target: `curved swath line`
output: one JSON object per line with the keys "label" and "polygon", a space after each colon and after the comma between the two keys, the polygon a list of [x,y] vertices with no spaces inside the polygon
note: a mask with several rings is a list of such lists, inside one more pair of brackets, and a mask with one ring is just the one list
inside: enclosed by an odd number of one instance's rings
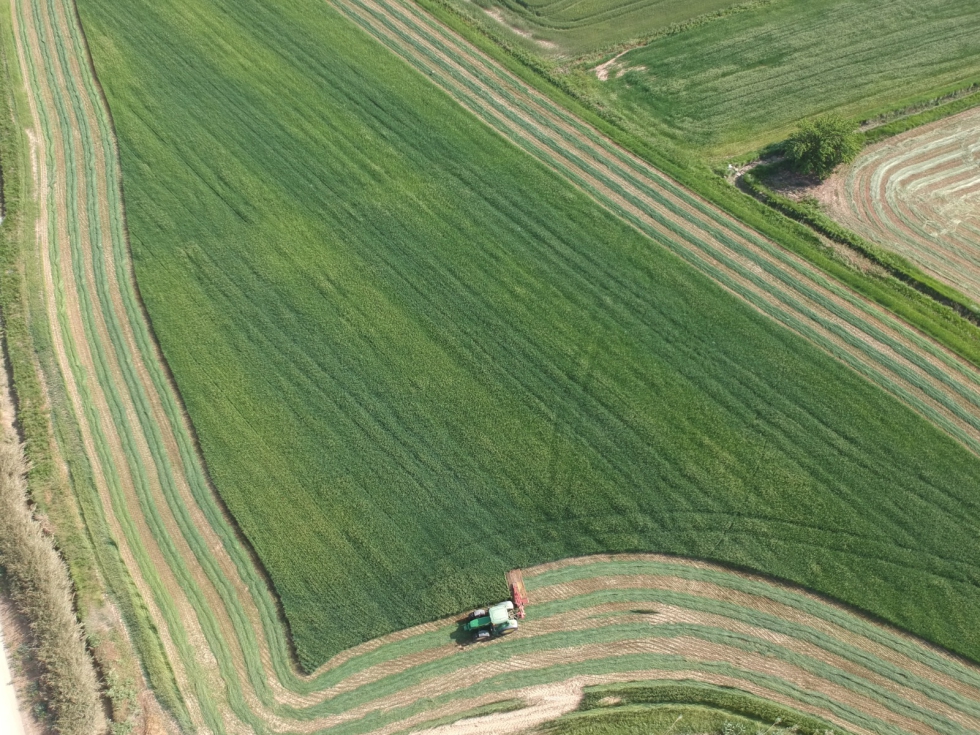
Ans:
{"label": "curved swath line", "polygon": [[[338,655],[308,678],[293,671],[272,598],[208,488],[185,419],[163,371],[135,296],[123,226],[117,154],[107,113],[92,76],[72,5],[66,0],[12,0],[19,63],[25,72],[33,121],[40,214],[38,234],[46,279],[45,296],[58,366],[76,417],[104,513],[126,566],[156,625],[195,729],[230,732],[267,728],[278,732],[314,732],[338,724],[390,732],[413,718],[426,717],[433,697],[442,712],[473,707],[470,688],[479,676],[491,676],[484,684],[508,692],[507,673],[519,670],[561,679],[588,660],[612,660],[621,672],[582,681],[667,678],[677,673],[678,661],[697,666],[690,676],[733,682],[860,732],[951,732],[956,723],[974,722],[980,694],[980,675],[972,668],[884,628],[869,625],[852,614],[804,594],[705,565],[657,557],[634,558],[631,569],[665,572],[683,580],[687,596],[664,604],[679,635],[650,635],[628,615],[597,624],[591,610],[616,611],[607,604],[590,605],[587,595],[552,593],[552,598],[584,609],[566,617],[540,606],[522,636],[459,656],[447,636],[452,624],[442,621],[394,634]],[[775,647],[764,627],[750,631],[743,623],[757,618],[756,604],[771,616],[776,596],[786,616],[810,615]],[[634,579],[631,586],[606,577],[596,583],[622,597],[670,594],[670,582]],[[711,591],[720,585],[754,590],[720,616]],[[842,631],[847,647],[807,632],[812,626]],[[745,646],[771,648],[773,660],[747,660]],[[571,646],[566,637],[585,631],[603,644]],[[883,704],[866,696],[875,681],[890,693]],[[546,581],[560,566],[528,571],[530,578]],[[499,658],[497,675],[487,657]]]}
{"label": "curved swath line", "polygon": [[[917,190],[935,183],[946,176],[946,167],[958,159],[958,151],[949,152],[923,161],[905,161],[904,166],[894,165],[889,167],[890,176],[883,180],[887,203],[891,205],[893,212],[899,209],[906,199],[914,200]],[[927,238],[933,235],[930,231],[931,223],[910,222],[910,226],[923,237]],[[898,199],[901,192],[901,200]]]}
{"label": "curved swath line", "polygon": [[[65,222],[67,218],[49,214],[49,210],[57,210],[64,206],[55,202],[53,196],[40,196],[40,215],[38,236],[48,293],[48,314],[53,328],[52,333],[55,351],[65,378],[69,375],[72,363],[78,363],[78,352],[61,317],[67,310],[62,301],[53,297],[56,290],[64,290],[64,286],[56,286],[55,272],[52,267],[53,254],[47,243],[64,236],[57,231],[57,221]],[[93,459],[92,468],[103,504],[109,508],[118,502],[118,480],[110,462],[105,460],[102,448],[104,439],[97,425],[98,415],[87,410],[93,403],[84,386],[66,380],[67,391],[78,421],[86,454]],[[57,138],[49,129],[48,110],[45,101],[33,96],[29,99],[36,133],[31,139],[36,142],[34,154],[37,192],[48,191],[48,170],[63,160]],[[41,88],[43,81],[37,67],[45,62],[25,53],[25,49],[38,49],[37,35],[31,36],[31,29],[21,28],[16,12],[14,17],[20,64],[34,86]],[[151,578],[148,582],[141,575],[137,581],[144,599],[153,600],[152,590],[160,583],[152,578],[157,570],[143,564],[143,569]],[[126,533],[132,525],[131,518],[121,523],[110,515],[110,526],[116,538],[126,538]],[[140,569],[140,562],[124,543],[120,548],[124,561],[129,569]],[[164,627],[163,645],[175,660],[175,646]],[[162,617],[156,616],[153,623],[162,626]],[[24,11],[28,24],[34,20]],[[164,567],[158,571],[165,575],[168,570]],[[49,144],[53,152],[46,152]],[[87,349],[83,342],[81,350]]]}
{"label": "curved swath line", "polygon": [[980,185],[980,162],[979,157],[980,111],[973,110],[909,133],[875,147],[860,156],[841,185],[845,205],[839,214],[844,222],[865,236],[901,253],[938,279],[963,290],[966,295],[980,302],[980,208],[975,204]]}
{"label": "curved swath line", "polygon": [[[117,262],[118,267],[120,260],[127,269],[129,264],[126,258],[126,254],[123,240],[121,236],[121,228],[117,228],[115,244],[117,256],[121,256]],[[212,530],[207,522],[199,518],[196,523],[203,533],[210,533],[211,537],[208,542],[217,547],[217,551],[221,549],[222,543]],[[249,560],[243,557],[240,561],[240,567],[243,567],[251,571],[251,579],[246,579],[250,583],[262,588],[263,582],[256,576]],[[196,466],[197,459],[188,449],[191,445],[186,436],[178,436],[178,439],[183,440],[183,449],[185,452],[185,456],[191,456],[195,464],[194,470],[200,469]],[[203,488],[206,493],[206,497],[213,503],[213,499],[208,491],[207,487],[203,483],[203,477],[199,474],[193,475],[189,478],[198,484],[199,488]],[[186,503],[196,510],[193,498],[186,494],[180,501]],[[149,344],[149,340],[145,332],[145,327],[140,322],[136,327],[143,327],[144,334],[140,335],[144,339],[144,344]],[[120,282],[129,285],[128,281],[129,275],[128,271],[123,271],[122,274],[126,280],[120,279]],[[219,524],[218,531],[228,534],[229,530],[227,527],[221,528]],[[131,303],[135,303],[132,292],[124,294],[129,297]],[[229,578],[234,578],[233,567],[230,572],[225,575]],[[110,150],[106,156],[111,158],[115,154],[114,150]],[[277,624],[273,616],[272,622],[278,632],[279,630]],[[166,428],[166,420],[163,419],[159,422]],[[288,659],[284,658],[284,662],[288,671]],[[175,405],[172,396],[169,396],[171,404]],[[174,464],[179,466],[178,461],[174,459]],[[129,312],[139,314],[135,309]],[[250,596],[246,594],[244,596],[247,600]],[[278,635],[281,640],[281,630]],[[106,139],[111,140],[107,135]],[[243,586],[238,589],[245,589]],[[237,550],[241,553],[241,549]]]}
{"label": "curved swath line", "polygon": [[[107,442],[106,438],[98,439],[98,433],[105,430],[112,431],[114,427],[111,417],[121,420],[121,416],[108,407],[110,403],[118,404],[119,396],[114,396],[110,399],[99,399],[98,385],[94,385],[87,381],[85,376],[95,374],[93,358],[87,356],[86,341],[81,334],[81,363],[77,358],[73,360],[66,354],[62,355],[61,363],[63,376],[69,385],[69,394],[75,396],[84,392],[86,400],[76,399],[75,408],[84,436],[95,434],[97,438],[88,440],[88,451],[96,468],[101,464],[107,468],[107,474],[111,479],[115,474],[114,467],[124,468],[128,465],[139,466],[140,461],[147,462],[146,452],[138,449],[128,452],[122,449],[123,439],[118,435],[108,440],[116,449],[100,450],[95,444]],[[157,615],[153,621],[163,629],[168,628],[164,623],[174,623],[173,613],[168,616],[170,606],[159,602],[163,599],[175,601],[182,600],[187,601],[176,590],[177,581],[170,581],[166,592],[159,589],[159,584],[151,580],[143,584],[141,591],[145,599],[149,602],[156,600]],[[186,655],[190,649],[192,640],[196,646],[204,636],[199,629],[195,632],[195,606],[185,607],[181,614],[186,624],[191,624],[190,638],[181,630],[181,626],[168,626],[178,634],[183,633],[183,647],[185,655],[180,655],[171,647],[169,652],[174,663],[189,659],[193,666],[193,657]],[[50,17],[39,11],[38,4],[25,4],[17,8],[21,15],[25,20],[25,27],[34,25],[35,38],[43,38],[45,33],[50,37],[56,37],[53,25],[49,22]],[[103,490],[103,502],[108,510],[109,506],[118,513],[125,514],[119,495],[119,485],[129,485],[132,490],[133,483],[132,476],[107,481],[104,477],[98,484]],[[70,128],[65,124],[70,120],[77,123],[85,118],[71,116],[65,111],[71,109],[64,99],[58,103],[52,98],[41,102],[48,102],[49,112],[54,115],[63,114],[62,130],[74,128],[76,138],[83,132],[78,125]],[[131,513],[124,515],[116,529],[131,527],[133,518],[140,519],[142,510],[153,507],[148,503],[141,505],[140,501],[130,500]],[[62,354],[76,352],[71,346],[79,334],[79,327],[65,326],[63,321],[62,331],[55,330],[55,339],[60,340],[63,331],[65,335],[64,341],[69,347],[61,349]],[[32,59],[34,66],[41,66],[50,59],[41,56],[40,50],[45,48],[36,41],[32,42],[21,37],[22,42],[21,49],[28,48],[33,50],[36,58]],[[157,539],[158,545],[161,539],[179,538],[181,533],[172,534],[161,531],[153,532],[145,529],[139,532],[139,536],[147,541]],[[74,237],[55,236],[51,238],[55,246],[60,246],[70,253],[78,240]],[[49,70],[49,95],[52,90],[59,91],[65,86],[64,78],[58,78]],[[218,676],[207,677],[195,675],[192,678],[206,686],[209,678],[218,690],[222,689],[222,677]],[[86,403],[94,403],[101,416],[94,416],[91,420],[96,422],[90,430],[85,428],[90,423],[86,418],[87,410]],[[141,571],[152,576],[155,570],[166,572],[169,565],[162,563],[152,565],[142,564]],[[63,312],[81,311],[76,299],[59,307],[49,300],[53,307]],[[41,114],[35,115],[36,125],[44,131],[46,135],[52,135],[57,145],[58,139],[43,121]],[[65,212],[51,219],[52,226],[59,222],[71,224],[76,221]],[[140,548],[138,539],[134,542],[134,535],[126,536],[126,532],[117,530],[118,538],[128,538],[131,548]],[[87,286],[83,284],[76,290],[72,285],[72,276],[69,272],[66,280],[71,289],[66,289],[70,295],[76,291],[82,291]],[[102,202],[106,200],[93,194],[97,183],[90,194],[90,201]],[[60,169],[68,173],[73,168],[62,160]],[[211,725],[217,724],[220,728],[222,717],[212,716]],[[49,292],[49,298],[57,299],[57,289],[51,288]],[[131,423],[122,427],[124,433],[129,433],[133,428]],[[130,562],[128,565],[132,571],[141,565],[137,562]],[[70,182],[75,181],[75,177],[68,175],[62,177],[62,186],[65,178]],[[131,405],[123,410],[132,417],[133,409]],[[105,333],[104,328],[96,330],[104,339]],[[200,615],[205,606],[197,605],[197,611]],[[88,145],[83,145],[88,151],[92,151],[91,140]],[[139,582],[143,575],[134,573],[134,577]],[[81,262],[75,254],[71,259],[62,259]],[[63,193],[56,190],[53,197],[58,202],[58,194]],[[103,183],[101,194],[106,195],[107,193],[103,182],[98,182]],[[44,105],[34,104],[35,108],[45,109]],[[107,456],[107,451],[119,459],[113,460],[111,456]],[[221,641],[212,635],[212,639],[216,644]],[[90,171],[89,167],[82,163],[80,167]],[[53,315],[52,325],[59,323]],[[193,686],[184,686],[189,691],[193,691]],[[188,675],[183,673],[184,680],[188,682]],[[61,13],[61,20],[65,21],[65,14]],[[76,386],[74,390],[70,389],[72,384]],[[55,254],[54,259],[59,259],[59,255]],[[150,591],[157,587],[156,593]],[[64,53],[58,56],[64,59]],[[98,410],[99,404],[104,407]],[[70,133],[64,137],[72,137]],[[208,524],[202,524],[206,529]],[[62,202],[61,207],[67,206]],[[53,282],[49,275],[49,282]]]}
{"label": "curved swath line", "polygon": [[[931,173],[927,170],[910,172],[907,176],[896,178],[893,190],[889,193],[896,205],[912,212],[919,220],[933,222],[936,232],[926,231],[929,236],[946,238],[949,251],[980,263],[980,252],[974,242],[972,248],[970,241],[963,238],[956,232],[956,226],[968,212],[970,194],[980,189],[980,166],[962,164],[958,166],[949,166]],[[901,187],[905,189],[905,196],[900,198],[898,194]],[[965,252],[961,245],[967,246]]]}
{"label": "curved swath line", "polygon": [[[929,186],[941,180],[949,173],[929,174],[930,170],[956,159],[956,154],[943,154],[937,162],[930,160],[909,165],[902,169],[899,164],[890,165],[886,164],[876,169],[872,181],[878,180],[878,195],[874,203],[875,220],[891,233],[900,236],[903,232],[920,243],[919,257],[924,267],[940,278],[950,264],[957,268],[957,285],[965,285],[969,289],[977,290],[977,282],[969,276],[980,263],[980,250],[965,240],[965,249],[956,244],[958,238],[946,232],[938,232],[941,228],[941,220],[933,221],[914,210],[915,190],[921,186]],[[938,241],[942,241],[941,250],[936,250]]]}
{"label": "curved swath line", "polygon": [[[852,173],[855,182],[855,187],[867,196],[853,197],[853,208],[856,214],[876,221],[883,230],[891,226],[881,214],[878,207],[879,199],[885,195],[885,189],[882,182],[887,168],[887,164],[876,167],[868,166],[856,167]],[[873,191],[877,192],[879,196],[868,193]]]}

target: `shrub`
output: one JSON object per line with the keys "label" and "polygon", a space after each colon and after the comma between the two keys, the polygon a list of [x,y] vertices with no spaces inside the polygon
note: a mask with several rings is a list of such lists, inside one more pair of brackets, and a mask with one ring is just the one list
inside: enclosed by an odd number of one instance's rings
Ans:
{"label": "shrub", "polygon": [[861,149],[861,138],[852,128],[851,124],[837,115],[827,115],[816,119],[804,121],[786,143],[786,152],[788,157],[798,171],[824,179],[839,165],[853,160]]}

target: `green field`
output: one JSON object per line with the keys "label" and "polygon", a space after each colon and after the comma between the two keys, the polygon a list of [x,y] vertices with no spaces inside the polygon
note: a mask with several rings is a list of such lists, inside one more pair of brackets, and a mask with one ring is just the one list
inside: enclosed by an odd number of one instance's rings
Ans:
{"label": "green field", "polygon": [[355,642],[503,594],[502,571],[537,561],[599,551],[650,549],[723,559],[807,584],[974,655],[980,654],[977,527],[980,509],[971,490],[980,462],[936,429],[817,349],[744,305],[494,134],[321,1],[291,0],[271,8],[253,0],[167,0],[163,2],[81,0],[81,15],[116,124],[136,273],[157,335],[186,402],[214,481],[271,575],[284,607],[301,661],[308,668]]}
{"label": "green field", "polygon": [[647,735],[669,731],[678,735],[722,735],[725,726],[742,728],[733,731],[733,735],[755,735],[756,730],[761,724],[761,730],[766,730],[766,725],[720,711],[715,711],[705,708],[676,705],[666,705],[652,708],[625,709],[611,712],[589,712],[565,717],[537,731],[549,735]]}
{"label": "green field", "polygon": [[502,0],[496,4],[485,1],[478,4],[493,8],[495,4],[506,11],[501,17],[510,27],[532,35],[537,42],[537,48],[553,55],[569,55],[576,56],[637,39],[658,35],[698,19],[723,12],[737,4],[731,0],[699,0],[684,2],[673,0]]}
{"label": "green field", "polygon": [[798,120],[833,109],[858,119],[980,80],[980,6],[972,0],[781,0],[655,41],[620,58],[622,68],[645,67],[597,86],[608,105],[652,130],[669,134],[714,154],[741,153],[785,136]]}
{"label": "green field", "polygon": [[[758,722],[723,711],[707,708],[679,705],[663,705],[649,708],[617,708],[613,711],[577,713],[571,716],[567,716],[536,731],[542,735],[646,735],[669,732],[678,735],[733,735],[755,735],[765,731],[770,723]],[[774,728],[771,735],[784,735],[788,730]],[[726,725],[733,730],[725,730]]]}
{"label": "green field", "polygon": [[774,735],[825,735],[834,728],[830,723],[751,696],[732,688],[707,685],[694,682],[674,682],[656,685],[634,683],[626,686],[608,686],[586,689],[578,710],[541,727],[539,731],[545,735],[646,735],[669,732],[678,735],[758,735],[765,732]]}

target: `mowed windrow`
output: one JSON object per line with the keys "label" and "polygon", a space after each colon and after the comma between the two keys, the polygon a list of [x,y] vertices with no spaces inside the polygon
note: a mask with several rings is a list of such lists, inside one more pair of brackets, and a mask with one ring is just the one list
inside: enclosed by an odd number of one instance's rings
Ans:
{"label": "mowed windrow", "polygon": [[[756,310],[600,205],[589,194],[496,133],[327,3],[303,0],[278,3],[214,0],[80,0],[80,14],[118,134],[128,225],[139,288],[197,434],[213,481],[271,576],[303,665],[310,669],[355,643],[500,595],[504,570],[567,556],[610,551],[661,551],[722,560],[796,581],[854,604],[968,655],[980,655],[977,548],[972,541],[980,510],[969,491],[980,464],[963,446],[821,349]],[[937,619],[938,602],[958,612]]]}
{"label": "mowed windrow", "polygon": [[821,196],[826,199],[833,217],[876,243],[909,259],[935,279],[960,290],[973,304],[980,303],[980,168],[977,161],[980,154],[980,110],[974,109],[885,141],[863,152],[852,165],[824,185]]}

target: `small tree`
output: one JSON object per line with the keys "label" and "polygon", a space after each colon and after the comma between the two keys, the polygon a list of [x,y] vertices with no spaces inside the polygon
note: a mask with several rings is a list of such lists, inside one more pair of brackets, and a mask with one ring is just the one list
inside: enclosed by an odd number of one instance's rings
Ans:
{"label": "small tree", "polygon": [[826,178],[839,164],[852,161],[861,149],[860,138],[852,129],[848,122],[839,116],[831,114],[803,122],[787,142],[786,153],[798,171],[805,174],[812,174],[821,179]]}

